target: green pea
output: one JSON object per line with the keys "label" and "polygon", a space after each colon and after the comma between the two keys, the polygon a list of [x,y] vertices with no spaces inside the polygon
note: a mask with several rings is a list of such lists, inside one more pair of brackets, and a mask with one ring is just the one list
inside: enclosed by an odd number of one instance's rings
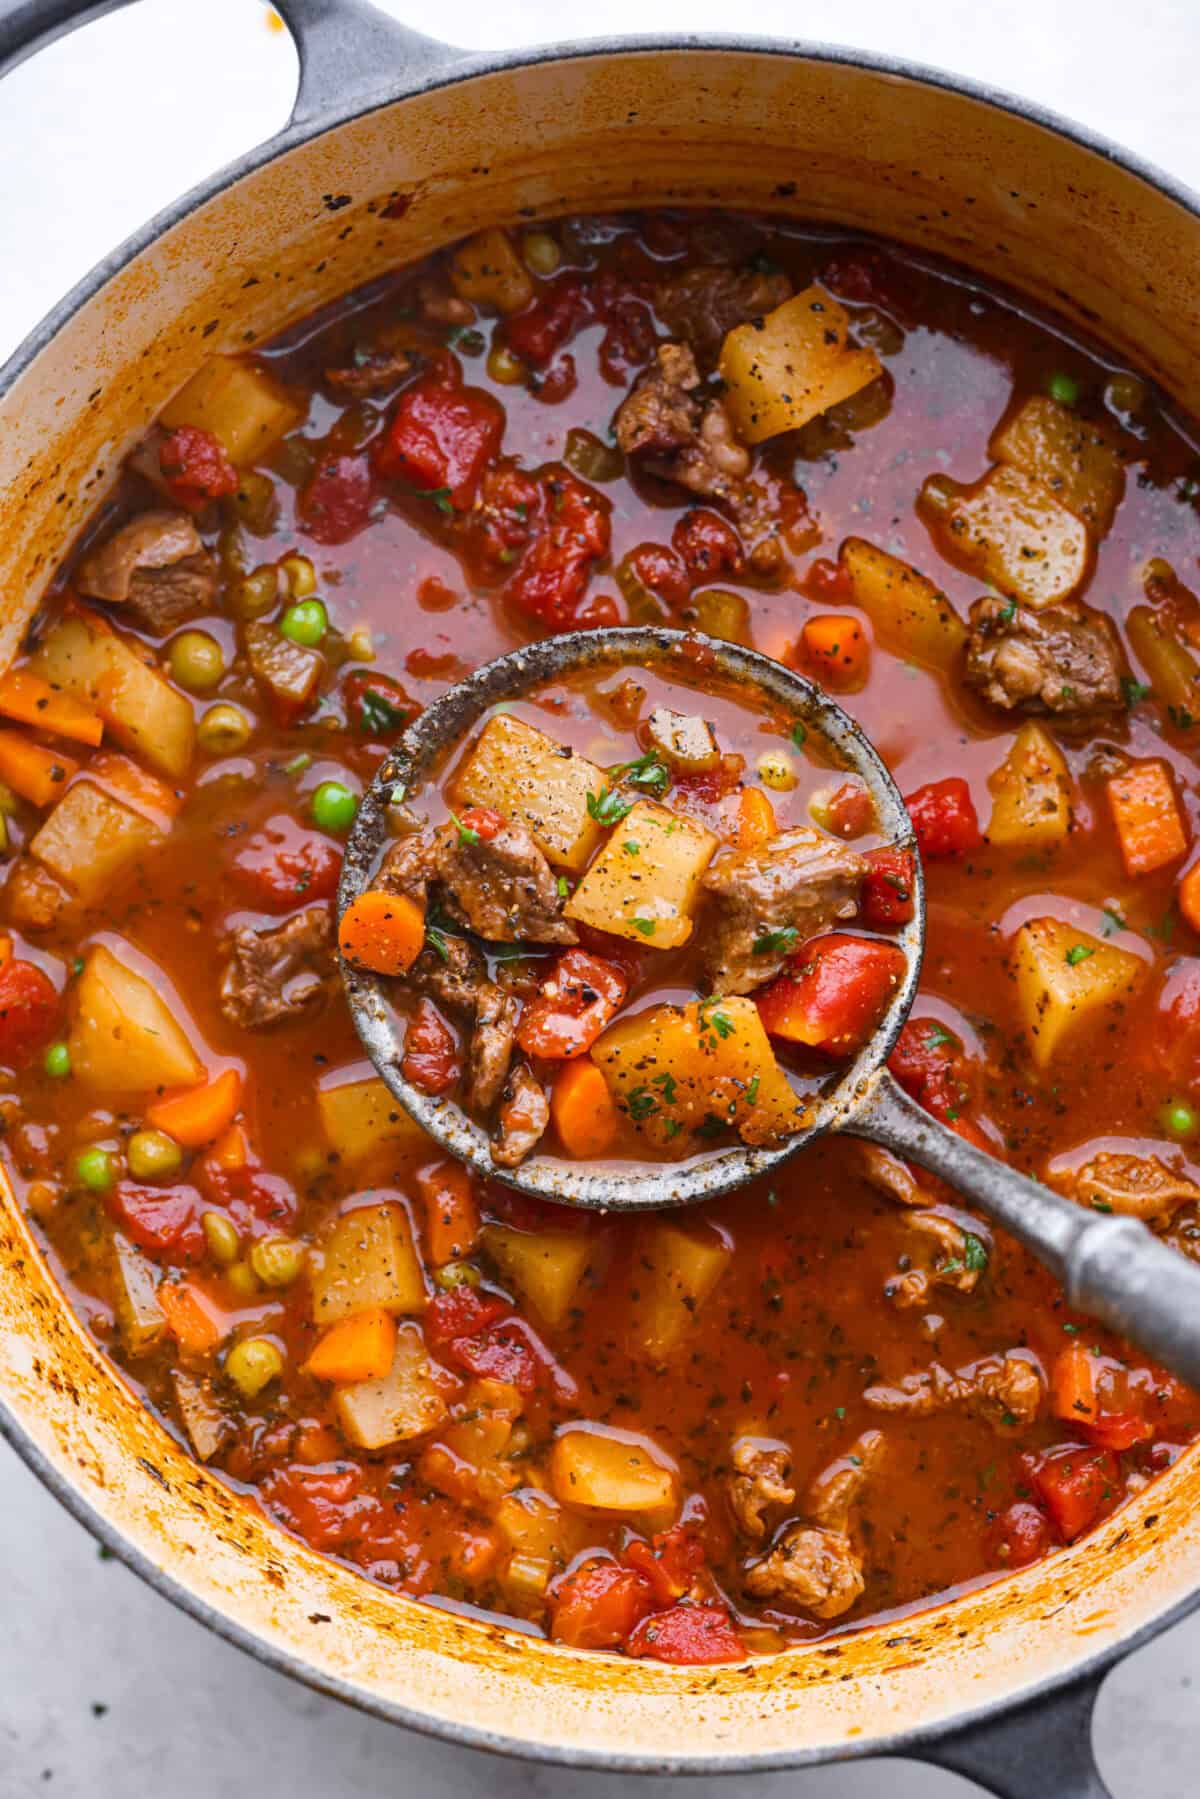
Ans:
{"label": "green pea", "polygon": [[1182,1139],[1192,1138],[1200,1127],[1196,1111],[1184,1101],[1176,1099],[1168,1102],[1163,1108],[1160,1114],[1161,1123],[1168,1135]]}
{"label": "green pea", "polygon": [[358,797],[344,784],[334,781],[325,781],[320,784],[313,793],[311,804],[312,817],[318,827],[334,835],[346,835],[354,823],[358,808]]}
{"label": "green pea", "polygon": [[460,1261],[450,1261],[435,1271],[434,1278],[437,1285],[447,1291],[462,1287],[477,1287],[481,1280],[480,1272],[471,1263]]}
{"label": "green pea", "polygon": [[45,1074],[54,1079],[64,1079],[70,1076],[72,1070],[71,1057],[68,1045],[63,1041],[56,1041],[48,1046],[44,1053],[43,1064]]}
{"label": "green pea", "polygon": [[321,643],[328,630],[328,616],[323,602],[318,597],[298,601],[289,606],[284,613],[279,626],[281,633],[295,643],[307,647],[315,647]]}
{"label": "green pea", "polygon": [[236,1227],[225,1214],[215,1211],[209,1211],[204,1214],[201,1221],[210,1253],[215,1261],[223,1267],[229,1267],[237,1261],[240,1249],[240,1239]]}
{"label": "green pea", "polygon": [[1056,371],[1048,378],[1047,389],[1050,397],[1063,406],[1074,407],[1079,401],[1081,390],[1080,383],[1075,377],[1064,371]]}
{"label": "green pea", "polygon": [[246,1398],[253,1398],[282,1373],[284,1364],[282,1353],[276,1345],[267,1338],[249,1337],[234,1345],[225,1358],[225,1372]]}
{"label": "green pea", "polygon": [[295,1281],[303,1271],[306,1253],[304,1244],[283,1236],[263,1239],[254,1244],[250,1252],[250,1264],[257,1278],[267,1287],[284,1287]]}
{"label": "green pea", "polygon": [[279,572],[274,564],[261,566],[235,583],[230,594],[230,607],[236,615],[243,618],[255,618],[273,609],[279,600]]}
{"label": "green pea", "polygon": [[168,654],[171,673],[178,684],[193,692],[207,692],[219,684],[225,672],[225,658],[220,644],[207,632],[192,630],[184,632],[171,643]]}
{"label": "green pea", "polygon": [[109,1153],[97,1144],[80,1152],[75,1161],[75,1175],[79,1184],[94,1192],[101,1193],[108,1191],[113,1183],[113,1169]]}
{"label": "green pea", "polygon": [[180,1145],[166,1133],[154,1129],[137,1131],[130,1138],[126,1147],[126,1159],[130,1173],[138,1179],[154,1180],[168,1179],[181,1168],[183,1157]]}
{"label": "green pea", "polygon": [[245,747],[252,733],[252,723],[240,708],[232,704],[221,702],[207,709],[197,727],[197,740],[203,752],[214,755],[233,754]]}

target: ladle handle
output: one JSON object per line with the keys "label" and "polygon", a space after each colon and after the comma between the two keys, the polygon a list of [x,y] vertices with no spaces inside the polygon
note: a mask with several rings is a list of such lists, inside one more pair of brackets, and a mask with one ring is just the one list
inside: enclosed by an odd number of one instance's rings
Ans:
{"label": "ladle handle", "polygon": [[1200,1268],[1161,1242],[1144,1224],[1130,1217],[1106,1215],[1082,1208],[979,1150],[925,1112],[885,1072],[844,1126],[847,1132],[871,1140],[943,1178],[994,1221],[1031,1249],[1059,1279],[1072,1303],[1132,1341],[1192,1386],[1200,1389]]}

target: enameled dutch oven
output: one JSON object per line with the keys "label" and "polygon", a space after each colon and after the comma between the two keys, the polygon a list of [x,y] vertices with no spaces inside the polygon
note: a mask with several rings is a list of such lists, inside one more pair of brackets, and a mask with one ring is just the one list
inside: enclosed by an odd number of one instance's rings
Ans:
{"label": "enameled dutch oven", "polygon": [[[48,574],[158,408],[212,352],[242,350],[360,282],[491,222],[658,203],[744,206],[868,229],[961,260],[1089,328],[1200,414],[1200,201],[1165,178],[1031,107],[919,68],[801,44],[743,39],[593,42],[480,57],[410,33],[360,0],[276,0],[299,45],[302,76],[294,115],[283,134],[180,201],[102,263],[38,328],[0,375],[0,666],[11,657]],[[1200,1581],[1200,1453],[1191,1453],[1089,1538],[1009,1579],[893,1625],[731,1668],[688,1670],[572,1651],[389,1595],[290,1540],[189,1459],[140,1404],[65,1307],[9,1191],[0,1194],[0,1425],[12,1445],[79,1520],[163,1593],[264,1662],[386,1718],[474,1746],[615,1771],[745,1771],[899,1752],[958,1769],[1010,1797],[1103,1795],[1087,1744],[1090,1700],[1104,1667],[1195,1604]],[[121,0],[0,0],[0,69]]]}

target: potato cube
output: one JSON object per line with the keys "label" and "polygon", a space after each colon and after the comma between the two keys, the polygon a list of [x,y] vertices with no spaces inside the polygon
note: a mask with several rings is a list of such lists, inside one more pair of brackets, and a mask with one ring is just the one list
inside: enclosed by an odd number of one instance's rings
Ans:
{"label": "potato cube", "polygon": [[522,310],[532,299],[534,291],[533,281],[507,232],[494,226],[480,232],[465,241],[452,253],[450,266],[451,282],[457,295],[473,304],[494,310],[504,315]]}
{"label": "potato cube", "polygon": [[995,461],[1010,464],[1048,488],[1056,498],[1099,536],[1107,532],[1124,491],[1124,469],[1117,449],[1103,428],[1084,419],[1046,394],[1030,397],[1009,420],[993,434],[989,452]]}
{"label": "potato cube", "polygon": [[341,1215],[321,1250],[319,1263],[311,1277],[312,1315],[316,1324],[324,1327],[369,1307],[381,1307],[395,1314],[423,1311],[428,1300],[422,1270],[414,1245],[407,1212],[397,1200],[357,1207]]}
{"label": "potato cube", "polygon": [[494,1512],[494,1523],[513,1552],[562,1567],[584,1544],[584,1528],[581,1521],[564,1511],[557,1500],[548,1492],[536,1487],[525,1487],[512,1492],[501,1499]]}
{"label": "potato cube", "polygon": [[748,1143],[776,1141],[801,1127],[806,1111],[779,1065],[755,1004],[746,997],[728,997],[679,1007],[661,1004],[616,1021],[594,1044],[590,1054],[604,1074],[618,1106],[655,1145],[688,1154],[726,1129],[737,1130]]}
{"label": "potato cube", "polygon": [[113,1297],[117,1325],[122,1345],[130,1355],[142,1355],[157,1343],[165,1331],[166,1320],[157,1299],[159,1270],[138,1248],[119,1233],[114,1233],[112,1244]]}
{"label": "potato cube", "polygon": [[657,949],[672,949],[689,940],[693,927],[693,912],[698,902],[701,879],[719,840],[704,827],[652,801],[640,800],[634,805],[590,867],[563,910],[568,918]]}
{"label": "potato cube", "polygon": [[602,837],[602,827],[588,814],[588,796],[600,794],[606,785],[606,775],[593,764],[531,725],[505,713],[490,719],[468,757],[453,778],[453,793],[459,807],[486,806],[525,825],[549,861],[557,867],[579,872],[586,866]]}
{"label": "potato cube", "polygon": [[201,1461],[208,1461],[218,1452],[236,1428],[233,1420],[221,1407],[211,1382],[176,1367],[171,1377],[175,1400],[194,1452]]}
{"label": "potato cube", "polygon": [[1005,759],[988,779],[994,802],[986,837],[994,845],[1039,848],[1062,842],[1070,830],[1072,784],[1066,761],[1052,737],[1039,725],[1030,721],[1021,727]]}
{"label": "potato cube", "polygon": [[117,878],[149,850],[165,840],[166,830],[108,795],[85,777],[74,784],[58,803],[29,843],[29,852],[71,888],[82,905],[93,905],[108,893]]}
{"label": "potato cube", "polygon": [[101,714],[112,736],[124,747],[140,754],[151,765],[176,780],[188,771],[194,748],[194,720],[191,704],[98,615],[77,607],[57,624],[40,647],[30,666],[44,679],[92,705]]}
{"label": "potato cube", "polygon": [[572,1306],[592,1258],[593,1240],[588,1231],[521,1231],[505,1226],[487,1225],[482,1234],[482,1243],[504,1276],[551,1327],[563,1322]]}
{"label": "potato cube", "polygon": [[663,706],[653,708],[648,721],[649,742],[673,768],[688,773],[699,773],[713,770],[720,762],[720,752],[711,725],[700,715],[685,715]]}
{"label": "potato cube", "polygon": [[90,950],[73,995],[73,1020],[68,1037],[73,1074],[78,1081],[112,1095],[130,1095],[198,1084],[204,1071],[184,1032],[151,982],[121,963],[107,947],[98,944]]}
{"label": "potato cube", "polygon": [[732,1246],[726,1234],[713,1224],[681,1226],[664,1221],[650,1225],[639,1238],[636,1262],[641,1286],[641,1301],[636,1310],[632,1329],[634,1351],[656,1365],[664,1361],[679,1347],[695,1325],[699,1311],[724,1274],[732,1258]]}
{"label": "potato cube", "polygon": [[738,435],[746,444],[755,444],[781,432],[796,429],[877,379],[883,368],[874,350],[853,347],[848,339],[849,319],[842,305],[823,289],[815,284],[760,318],[736,327],[727,334],[720,353],[719,372],[725,383],[725,401]]}
{"label": "potato cube", "polygon": [[860,538],[849,538],[842,544],[838,559],[851,580],[854,603],[869,615],[877,640],[886,650],[940,672],[950,669],[959,659],[967,636],[966,627],[946,595],[931,581],[900,560]]}
{"label": "potato cube", "polygon": [[419,1325],[409,1322],[399,1327],[395,1354],[390,1372],[382,1378],[342,1387],[335,1393],[334,1408],[343,1434],[352,1445],[363,1450],[377,1450],[424,1435],[441,1424],[448,1412]]}
{"label": "potato cube", "polygon": [[570,1428],[557,1437],[551,1455],[550,1472],[553,1491],[562,1504],[628,1513],[661,1513],[674,1509],[678,1502],[678,1479],[673,1468],[658,1460],[645,1444],[627,1437],[603,1434],[597,1429]]}
{"label": "potato cube", "polygon": [[942,554],[953,563],[1033,607],[1046,607],[1065,599],[1078,588],[1087,573],[1091,548],[1087,527],[1043,485],[1012,466],[995,465],[981,481],[967,488],[945,476],[926,479],[917,505]]}
{"label": "potato cube", "polygon": [[161,421],[169,430],[188,425],[209,431],[216,437],[234,464],[246,466],[267,455],[284,436],[301,422],[307,410],[271,375],[257,365],[232,356],[216,356],[202,367],[161,412]]}
{"label": "potato cube", "polygon": [[1103,1024],[1114,1034],[1122,1028],[1125,1009],[1145,975],[1145,967],[1137,957],[1049,916],[1028,921],[1016,932],[1010,954],[1019,1010],[1035,1064],[1046,1068],[1064,1046],[1075,1043],[1085,1028],[1095,1030]]}
{"label": "potato cube", "polygon": [[349,1169],[390,1150],[398,1154],[431,1149],[432,1140],[393,1097],[383,1081],[375,1075],[349,1080],[344,1079],[345,1070],[339,1070],[317,1090],[317,1109],[327,1144]]}

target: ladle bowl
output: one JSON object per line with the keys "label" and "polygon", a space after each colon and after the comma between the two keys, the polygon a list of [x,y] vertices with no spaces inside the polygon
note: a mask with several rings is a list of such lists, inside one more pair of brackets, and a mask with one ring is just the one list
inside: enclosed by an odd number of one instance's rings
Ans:
{"label": "ladle bowl", "polygon": [[370,883],[390,841],[396,805],[411,805],[444,772],[448,756],[496,709],[572,672],[633,664],[662,671],[698,689],[709,679],[746,696],[747,706],[803,724],[871,792],[881,833],[898,848],[915,851],[914,918],[897,934],[908,968],[874,1033],[849,1064],[835,1071],[810,1100],[802,1127],[777,1148],[730,1145],[676,1163],[576,1162],[548,1153],[533,1154],[513,1170],[493,1163],[488,1135],[450,1096],[428,1096],[404,1077],[403,1046],[385,979],[342,961],[345,991],[358,1034],[387,1089],[434,1140],[478,1172],[545,1200],[603,1210],[654,1210],[686,1206],[730,1191],[783,1165],[816,1136],[839,1132],[871,1140],[948,1181],[968,1201],[1030,1248],[1063,1284],[1071,1303],[1131,1339],[1191,1384],[1200,1387],[1200,1270],[1132,1217],[1097,1214],[1075,1204],[973,1146],[910,1100],[885,1067],[917,992],[925,937],[924,881],[909,814],[886,765],[858,723],[816,684],[766,656],[734,644],[660,627],[612,627],[548,637],[496,658],[450,688],[414,722],[384,760],[361,804],[347,848],[338,894],[338,916]]}

